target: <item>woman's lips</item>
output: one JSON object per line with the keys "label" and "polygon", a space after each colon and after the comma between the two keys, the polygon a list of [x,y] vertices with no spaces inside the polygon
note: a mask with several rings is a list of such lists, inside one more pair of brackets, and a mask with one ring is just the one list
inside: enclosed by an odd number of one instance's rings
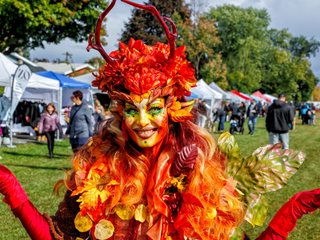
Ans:
{"label": "woman's lips", "polygon": [[154,135],[157,130],[156,128],[151,128],[153,129],[136,129],[134,130],[137,135],[141,138],[145,139],[149,138],[153,135]]}

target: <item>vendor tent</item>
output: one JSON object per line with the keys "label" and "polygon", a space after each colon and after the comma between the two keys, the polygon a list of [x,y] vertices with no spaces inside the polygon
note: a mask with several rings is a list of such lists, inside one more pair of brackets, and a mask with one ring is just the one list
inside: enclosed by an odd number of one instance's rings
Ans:
{"label": "vendor tent", "polygon": [[264,94],[262,95],[269,99],[273,102],[273,101],[279,99],[271,95],[267,94]]}
{"label": "vendor tent", "polygon": [[89,103],[92,103],[92,96],[91,85],[87,83],[80,82],[70,78],[64,75],[60,74],[50,71],[45,71],[41,72],[38,72],[35,74],[57,80],[60,82],[60,92],[62,97],[61,98],[61,105],[59,106],[68,106],[72,104],[70,97],[74,91],[79,90],[81,90],[83,94],[83,99]]}
{"label": "vendor tent", "polygon": [[209,87],[218,92],[222,94],[222,99],[225,100],[231,100],[227,98],[231,96],[227,94],[226,93],[226,92],[221,89],[216,83],[213,82],[209,84]]}
{"label": "vendor tent", "polygon": [[236,95],[242,98],[247,101],[251,101],[251,98],[243,94],[242,94],[239,92],[235,90],[230,91],[231,93]]}
{"label": "vendor tent", "polygon": [[[71,78],[73,79],[80,82],[90,84],[91,86],[92,81],[95,80],[95,75],[94,77],[93,72],[92,72],[78,76],[74,77]],[[92,92],[95,93],[101,93],[101,91],[96,87],[92,87]]]}
{"label": "vendor tent", "polygon": [[257,102],[255,103],[261,102],[263,104],[267,102],[265,99],[252,95],[246,94],[247,96],[255,100]]}
{"label": "vendor tent", "polygon": [[222,94],[216,91],[209,87],[209,85],[201,79],[197,83],[197,87],[194,88],[197,89],[203,94],[203,99],[206,100],[207,104],[211,107],[209,108],[212,109],[216,107],[220,107],[221,105],[222,98]]}
{"label": "vendor tent", "polygon": [[256,96],[260,98],[265,99],[265,101],[269,102],[270,104],[271,102],[271,100],[263,95],[260,91],[256,91],[256,92],[252,94],[252,96]]}
{"label": "vendor tent", "polygon": [[0,54],[0,86],[5,87],[7,86],[11,86],[11,77],[15,72],[15,71],[18,66],[10,61],[6,56],[1,53]]}
{"label": "vendor tent", "polygon": [[245,100],[237,95],[234,94],[230,92],[226,92],[227,96],[227,101],[236,103],[237,104],[241,104],[241,102],[245,102]]}

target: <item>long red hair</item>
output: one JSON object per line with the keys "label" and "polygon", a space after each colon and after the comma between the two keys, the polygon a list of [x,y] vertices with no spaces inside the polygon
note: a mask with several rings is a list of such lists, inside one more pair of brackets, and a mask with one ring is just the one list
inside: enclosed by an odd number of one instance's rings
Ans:
{"label": "long red hair", "polygon": [[[221,215],[225,214],[229,216],[229,220],[225,221],[221,218],[212,218],[208,224],[208,219],[204,220],[200,214],[195,212],[193,225],[200,229],[203,224],[210,227],[208,238],[203,239],[228,239],[232,230],[242,222],[243,218],[243,208],[240,200],[236,193],[232,180],[228,179],[224,172],[224,164],[215,148],[216,147],[213,137],[204,129],[199,127],[190,120],[180,123],[169,122],[169,133],[175,153],[179,151],[185,146],[192,144],[197,144],[199,154],[194,170],[188,177],[189,183],[187,192],[191,193],[204,203],[205,211],[209,212],[211,208],[219,209]],[[131,142],[124,139],[121,129],[121,122],[113,118],[103,122],[103,129],[98,137],[94,141],[91,146],[86,145],[74,156],[73,161],[74,169],[70,170],[65,179],[58,181],[55,187],[56,193],[63,184],[71,191],[77,187],[75,173],[84,168],[84,163],[92,165],[100,155],[105,154],[108,159],[108,167],[110,176],[120,183],[118,190],[116,191],[110,203],[110,208],[119,203],[130,205],[139,203],[145,192],[148,184],[147,180],[150,169],[150,160],[140,152],[138,146]],[[89,152],[89,148],[96,150]],[[198,113],[193,112],[194,116]]]}

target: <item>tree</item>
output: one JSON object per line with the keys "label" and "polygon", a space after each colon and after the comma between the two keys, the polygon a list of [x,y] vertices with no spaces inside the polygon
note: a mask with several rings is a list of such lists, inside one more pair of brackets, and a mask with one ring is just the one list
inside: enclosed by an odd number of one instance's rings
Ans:
{"label": "tree", "polygon": [[[187,21],[183,21],[181,17],[176,13],[172,16],[177,28],[178,34],[176,41],[178,46],[186,45],[187,58],[193,65],[195,69],[195,75],[198,80],[200,77],[200,71],[201,67],[200,65],[202,60],[206,59],[205,63],[207,63],[210,58],[215,58],[214,51],[214,47],[221,43],[219,38],[216,36],[218,29],[213,27],[215,22],[211,19],[206,19],[200,16],[202,15],[196,16],[195,22]],[[209,63],[212,65],[214,62]],[[220,63],[219,59],[216,63],[218,62]]]}
{"label": "tree", "polygon": [[[166,42],[164,31],[162,29],[160,24],[154,15],[144,10],[134,8],[132,12],[132,16],[127,24],[126,22],[121,38],[121,42],[128,43],[131,37],[137,40],[138,39],[142,40],[146,44],[153,45],[157,42]],[[146,4],[150,4],[155,6],[163,18],[164,16],[171,18],[175,11],[179,14],[182,20],[185,21],[190,18],[190,11],[187,5],[184,0],[165,0],[167,1],[159,0],[149,0]]]}
{"label": "tree", "polygon": [[213,50],[221,52],[223,61],[226,65],[228,70],[227,77],[228,86],[227,90],[234,89],[245,92],[253,92],[257,90],[271,94],[277,94],[281,92],[286,92],[289,97],[298,100],[309,100],[317,80],[310,68],[309,56],[316,54],[319,49],[320,43],[314,39],[308,40],[303,36],[298,37],[294,37],[289,33],[287,29],[278,30],[269,28],[271,19],[268,13],[265,9],[261,10],[250,8],[242,8],[230,5],[225,5],[215,8],[211,8],[209,12],[205,14],[206,18],[211,19],[217,19],[214,27],[220,27],[217,35],[223,43],[219,45]]}
{"label": "tree", "polygon": [[[98,15],[107,7],[108,3],[104,0],[93,1],[83,0],[75,0],[71,1],[65,0],[58,0],[54,1],[48,0],[0,0],[0,52],[7,54],[14,51],[17,47],[24,49],[28,48],[33,49],[37,47],[44,47],[43,42],[54,43],[59,43],[62,39],[69,38],[77,42],[80,42],[88,39],[88,34],[94,31]],[[100,36],[106,36],[106,32],[103,28]]]}

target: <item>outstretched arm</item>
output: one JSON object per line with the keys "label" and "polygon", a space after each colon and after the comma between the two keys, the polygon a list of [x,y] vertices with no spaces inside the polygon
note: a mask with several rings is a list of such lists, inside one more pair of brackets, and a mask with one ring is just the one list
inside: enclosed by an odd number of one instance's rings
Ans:
{"label": "outstretched arm", "polygon": [[312,213],[317,210],[320,206],[320,188],[310,191],[306,191],[298,193],[285,204],[281,208],[277,213],[269,224],[269,226],[256,240],[279,240],[286,239],[289,233],[293,230],[296,225],[297,220],[301,218],[305,214]]}
{"label": "outstretched arm", "polygon": [[40,239],[43,240],[52,240],[50,233],[48,224],[45,219],[32,204],[29,200],[25,192],[16,178],[6,167],[0,165],[0,193],[4,195],[5,197],[3,201],[7,203],[10,207],[14,215],[19,218],[22,224],[26,230],[32,240]]}

